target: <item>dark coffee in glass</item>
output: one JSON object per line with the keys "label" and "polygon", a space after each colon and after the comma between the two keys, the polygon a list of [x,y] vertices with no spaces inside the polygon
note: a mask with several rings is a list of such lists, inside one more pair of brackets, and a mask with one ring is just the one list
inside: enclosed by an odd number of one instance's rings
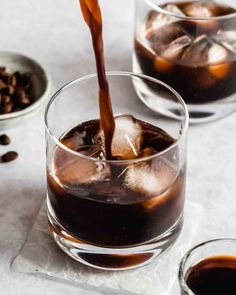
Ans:
{"label": "dark coffee in glass", "polygon": [[[186,281],[189,288],[197,295],[236,295],[236,257],[230,256],[217,256],[207,258],[200,262],[196,265],[191,268],[186,275]],[[182,293],[184,295],[187,293]]]}
{"label": "dark coffee in glass", "polygon": [[187,252],[181,261],[179,269],[179,279],[181,294],[184,295],[236,295],[236,240],[229,238],[227,239],[219,239],[207,241],[198,245]]}
{"label": "dark coffee in glass", "polygon": [[[236,85],[235,81],[236,71],[236,7],[229,6],[225,3],[210,1],[211,0],[200,1],[168,2],[164,5],[162,1],[137,0],[137,22],[134,51],[134,70],[161,80],[167,83],[179,92],[189,106],[190,116],[197,122],[198,119],[203,121],[214,117],[216,119],[233,110],[236,99]],[[143,22],[141,26],[139,22]]]}
{"label": "dark coffee in glass", "polygon": [[[130,246],[138,245],[153,239],[165,232],[180,219],[184,201],[184,170],[178,172],[173,164],[173,158],[178,157],[177,150],[173,151],[170,161],[164,158],[152,159],[131,165],[105,165],[98,160],[105,159],[103,148],[100,144],[102,140],[99,136],[100,129],[98,121],[90,121],[82,124],[72,129],[61,139],[61,143],[67,147],[86,156],[93,157],[94,161],[68,154],[65,150],[58,147],[55,152],[54,161],[54,175],[48,173],[49,197],[53,210],[63,227],[79,240],[99,246]],[[117,140],[112,149],[113,159],[120,160],[127,160],[135,158],[133,152],[137,153],[136,158],[150,156],[162,151],[174,143],[174,139],[164,131],[147,123],[136,120],[130,116],[120,116],[116,118],[116,128],[124,126],[133,128],[132,135],[138,134],[136,138],[128,138],[134,142],[135,150],[130,148],[126,141],[122,146],[121,137],[117,136]]]}

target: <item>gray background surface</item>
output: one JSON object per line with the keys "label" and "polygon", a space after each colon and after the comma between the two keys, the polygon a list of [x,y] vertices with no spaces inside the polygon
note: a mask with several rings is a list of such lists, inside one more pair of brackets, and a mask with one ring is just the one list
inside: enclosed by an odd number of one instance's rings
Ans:
{"label": "gray background surface", "polygon": [[[9,267],[12,260],[17,254],[34,222],[35,217],[45,198],[45,158],[43,116],[41,111],[29,121],[12,129],[5,130],[12,138],[11,149],[16,149],[20,155],[19,159],[15,162],[0,166],[0,294],[36,294],[71,294],[89,294],[94,295],[98,293],[82,290],[77,287],[37,277],[9,272]],[[28,55],[40,62],[51,76],[54,90],[66,82],[79,76],[94,72],[94,65],[90,41],[87,29],[83,23],[77,1],[59,0],[42,0],[38,1],[26,0],[0,0],[1,7],[0,30],[1,50],[9,50]],[[205,125],[191,127],[189,135],[188,179],[187,198],[202,203],[209,210],[209,221],[204,227],[210,227],[206,238],[215,238],[214,225],[216,220],[221,227],[217,231],[217,235],[236,237],[236,230],[225,231],[226,226],[230,229],[230,220],[236,218],[236,141],[235,137],[236,121],[236,112],[234,114],[220,121]],[[131,70],[131,52],[133,40],[133,27],[134,1],[120,0],[106,1],[101,1],[104,17],[104,33],[107,70]],[[0,146],[0,155],[8,149]]]}

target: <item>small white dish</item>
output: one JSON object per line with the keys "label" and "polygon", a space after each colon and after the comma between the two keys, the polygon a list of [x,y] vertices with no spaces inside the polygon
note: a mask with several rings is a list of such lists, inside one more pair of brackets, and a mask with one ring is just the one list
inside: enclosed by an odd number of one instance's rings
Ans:
{"label": "small white dish", "polygon": [[24,109],[19,111],[6,114],[0,114],[0,129],[6,128],[12,126],[17,122],[23,119],[27,115],[34,111],[48,98],[51,87],[51,83],[49,78],[43,68],[34,60],[30,58],[20,54],[12,52],[0,52],[0,66],[6,67],[6,71],[10,73],[15,73],[13,72],[18,71],[22,73],[30,72],[33,85],[34,97],[34,103],[30,105]]}

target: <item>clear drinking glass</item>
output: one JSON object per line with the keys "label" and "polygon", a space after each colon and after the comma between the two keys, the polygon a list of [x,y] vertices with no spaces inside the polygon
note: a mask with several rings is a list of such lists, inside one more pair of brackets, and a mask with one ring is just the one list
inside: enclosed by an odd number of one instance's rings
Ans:
{"label": "clear drinking glass", "polygon": [[[222,0],[219,2],[221,6],[217,6],[214,1],[195,1],[191,1],[164,0],[136,0],[136,20],[135,41],[133,59],[133,71],[145,74],[161,80],[171,86],[182,96],[188,107],[190,119],[190,123],[200,123],[215,120],[225,116],[233,112],[236,108],[236,85],[235,81],[236,73],[236,1],[230,1],[230,8],[228,0]],[[153,110],[159,112],[159,105],[165,103],[158,97],[159,102],[147,100],[140,96],[143,102]],[[184,3],[185,7],[178,8],[175,3]],[[207,3],[206,7],[202,8],[200,3]],[[214,17],[211,15],[219,15]]]}
{"label": "clear drinking glass", "polygon": [[189,270],[200,262],[208,258],[221,256],[226,257],[236,257],[236,239],[218,239],[205,242],[199,245],[188,251],[181,261],[179,271],[179,282],[182,295],[196,295],[188,286],[186,281]]}
{"label": "clear drinking glass", "polygon": [[[120,135],[124,134],[134,145],[141,141],[140,150],[142,157],[132,160],[114,160],[96,159],[92,156],[94,149],[89,147],[86,153],[76,151],[76,147],[79,143],[76,139],[68,141],[68,131],[85,122],[89,125],[99,118],[97,77],[95,74],[75,80],[61,88],[52,98],[45,113],[46,135],[47,144],[48,216],[51,232],[56,242],[63,251],[73,258],[87,265],[102,269],[120,270],[137,267],[151,261],[171,246],[177,238],[182,227],[185,192],[186,156],[186,135],[188,127],[188,111],[181,97],[171,88],[158,80],[138,74],[119,72],[111,72],[106,74],[109,82],[114,114],[120,116],[116,116],[116,128],[120,127]],[[156,96],[164,90],[168,92],[167,104],[172,101],[176,104],[177,113],[172,114],[171,110],[165,109],[173,118],[155,114],[138,101],[134,86],[140,83],[147,83],[151,89],[142,95]],[[158,134],[153,140],[159,145],[160,151],[153,154],[148,147],[142,147],[145,133],[147,137],[158,130]],[[121,145],[122,154],[126,153],[126,143],[117,141],[117,145]],[[171,144],[166,145],[166,138],[171,138]],[[155,127],[162,128],[164,132]],[[86,137],[86,131],[83,136]]]}

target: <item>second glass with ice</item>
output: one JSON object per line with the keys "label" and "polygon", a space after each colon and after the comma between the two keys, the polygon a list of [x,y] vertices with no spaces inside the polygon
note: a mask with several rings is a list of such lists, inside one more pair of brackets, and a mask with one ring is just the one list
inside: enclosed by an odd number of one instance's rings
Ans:
{"label": "second glass with ice", "polygon": [[[235,81],[236,73],[236,6],[234,2],[230,7],[228,1],[215,2],[210,0],[194,1],[170,1],[136,0],[136,27],[134,57],[134,71],[143,73],[150,76],[163,80],[177,90],[184,99],[188,106],[191,122],[196,123],[209,121],[220,118],[230,113],[236,109],[236,85]],[[154,101],[148,101],[141,97],[144,102],[155,111],[159,112],[159,104]]]}

